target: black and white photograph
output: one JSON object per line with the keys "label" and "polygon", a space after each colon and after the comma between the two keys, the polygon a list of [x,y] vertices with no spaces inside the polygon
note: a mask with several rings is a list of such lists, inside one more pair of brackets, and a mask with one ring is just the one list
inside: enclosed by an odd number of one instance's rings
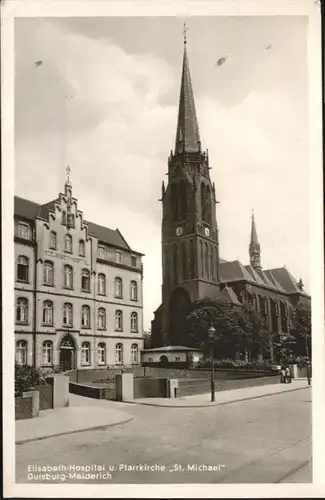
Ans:
{"label": "black and white photograph", "polygon": [[289,496],[323,496],[321,464],[325,446],[325,390],[323,234],[322,183],[320,4],[314,1],[113,2],[4,2],[2,58],[3,138],[3,192],[4,399],[7,497],[152,497]]}

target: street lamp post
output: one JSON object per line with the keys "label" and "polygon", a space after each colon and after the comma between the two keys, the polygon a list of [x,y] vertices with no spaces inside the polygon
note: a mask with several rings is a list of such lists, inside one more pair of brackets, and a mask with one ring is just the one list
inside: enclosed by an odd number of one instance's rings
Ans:
{"label": "street lamp post", "polygon": [[211,369],[210,375],[211,393],[211,402],[215,401],[215,393],[214,372],[214,342],[216,330],[212,324],[208,329],[208,334],[210,341],[210,349]]}
{"label": "street lamp post", "polygon": [[309,336],[305,335],[305,340],[306,352],[306,356],[307,360],[306,363],[307,379],[308,385],[311,385],[310,369],[309,358],[309,352],[308,341],[308,337]]}

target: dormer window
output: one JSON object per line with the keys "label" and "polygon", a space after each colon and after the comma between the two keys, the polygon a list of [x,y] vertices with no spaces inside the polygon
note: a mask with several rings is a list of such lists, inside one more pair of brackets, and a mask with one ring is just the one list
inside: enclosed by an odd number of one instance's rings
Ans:
{"label": "dormer window", "polygon": [[107,260],[108,258],[108,251],[106,247],[99,245],[98,246],[98,252],[97,254],[99,259]]}
{"label": "dormer window", "polygon": [[18,223],[17,232],[17,236],[24,239],[29,239],[30,236],[29,225],[25,223],[21,222]]}
{"label": "dormer window", "polygon": [[136,267],[137,265],[137,259],[135,255],[131,255],[131,265],[132,267]]}

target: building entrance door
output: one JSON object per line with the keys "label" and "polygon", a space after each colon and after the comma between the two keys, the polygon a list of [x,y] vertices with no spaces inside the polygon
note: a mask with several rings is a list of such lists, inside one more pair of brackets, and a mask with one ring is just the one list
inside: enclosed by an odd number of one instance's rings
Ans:
{"label": "building entrance door", "polygon": [[75,368],[75,344],[74,340],[70,334],[67,334],[62,340],[60,344],[60,354],[59,352],[60,367],[62,371],[67,371],[71,370]]}

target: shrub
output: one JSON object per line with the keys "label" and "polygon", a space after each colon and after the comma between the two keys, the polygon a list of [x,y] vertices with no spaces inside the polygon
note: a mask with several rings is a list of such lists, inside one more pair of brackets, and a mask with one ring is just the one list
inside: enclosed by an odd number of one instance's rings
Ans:
{"label": "shrub", "polygon": [[45,379],[42,373],[31,366],[27,365],[23,365],[15,364],[15,397],[22,396],[23,392],[36,388],[40,386],[46,385]]}
{"label": "shrub", "polygon": [[58,365],[56,365],[52,367],[42,367],[38,369],[39,374],[44,378],[49,375],[51,375],[64,372],[63,371],[62,368]]}
{"label": "shrub", "polygon": [[[260,370],[266,370],[271,369],[271,365],[268,360],[260,361],[255,361],[249,362],[242,360],[222,359],[224,360],[214,360],[214,368],[237,369]],[[211,368],[211,362],[209,358],[205,358],[200,360],[198,364],[198,368]]]}

